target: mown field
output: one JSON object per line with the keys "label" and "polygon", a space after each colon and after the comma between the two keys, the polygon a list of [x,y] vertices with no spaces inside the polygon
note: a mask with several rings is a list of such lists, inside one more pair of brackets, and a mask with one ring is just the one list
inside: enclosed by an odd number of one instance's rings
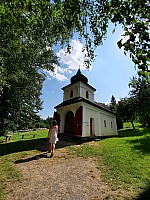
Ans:
{"label": "mown field", "polygon": [[[82,148],[70,147],[74,153],[78,156],[87,157],[93,157],[97,158],[103,177],[105,181],[109,181],[109,184],[116,189],[116,187],[122,187],[129,190],[136,191],[142,191],[148,187],[150,187],[150,129],[135,127],[138,129],[133,130],[128,127],[128,129],[123,129],[119,131],[119,135],[114,138],[109,138],[98,141],[93,145],[89,145],[88,143],[83,145]],[[131,126],[126,124],[125,124],[125,126]]]}
{"label": "mown field", "polygon": [[[45,130],[41,130],[26,132],[19,133],[13,134],[10,140],[6,144],[5,139],[4,135],[0,137],[0,200],[1,200],[5,199],[5,195],[7,192],[7,182],[12,182],[21,179],[21,176],[16,169],[15,164],[16,160],[24,158],[28,156],[33,156],[37,154],[40,151],[39,148],[40,145],[45,144],[46,139],[48,135],[48,131],[46,128]],[[22,140],[22,134],[24,134],[24,138]],[[35,135],[34,139],[33,137],[34,133]]]}
{"label": "mown field", "polygon": [[[120,130],[118,136],[113,138],[106,138],[99,141],[93,142],[92,146],[90,141],[83,144],[79,147],[74,146],[66,147],[70,149],[70,153],[74,154],[78,156],[87,157],[92,157],[97,159],[98,166],[101,171],[103,179],[114,189],[121,187],[131,191],[140,192],[150,186],[150,129],[143,128],[136,124],[136,130],[132,130],[129,124],[124,124],[124,129]],[[13,135],[8,143],[5,143],[5,138],[0,136],[0,199],[5,199],[5,194],[7,191],[7,182],[12,182],[21,179],[21,175],[20,175],[15,167],[14,162],[18,159],[26,157],[29,155],[35,155],[40,152],[39,146],[45,143],[47,136],[48,130],[39,130],[35,132],[34,131],[35,137],[34,139],[32,135],[25,133],[24,139],[17,133]]]}

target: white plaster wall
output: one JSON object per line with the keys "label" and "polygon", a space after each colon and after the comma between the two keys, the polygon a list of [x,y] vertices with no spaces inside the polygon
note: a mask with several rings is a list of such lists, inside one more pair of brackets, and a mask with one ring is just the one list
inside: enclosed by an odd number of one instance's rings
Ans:
{"label": "white plaster wall", "polygon": [[94,102],[94,90],[83,83],[81,81],[81,86],[80,84],[81,90],[81,97],[86,98],[86,91],[88,91],[89,95],[89,99],[87,100],[89,100],[93,102]]}
{"label": "white plaster wall", "polygon": [[[112,116],[106,113],[102,112],[100,114],[101,118],[101,122],[100,120],[102,131],[101,129],[102,133],[102,136],[108,136],[117,135],[116,124],[115,116],[112,115]],[[106,126],[105,128],[104,119],[106,122]],[[111,121],[112,123],[112,128],[111,125]]]}
{"label": "white plaster wall", "polygon": [[[90,118],[94,118],[94,122],[95,136],[108,136],[117,135],[118,133],[117,134],[116,120],[115,115],[112,114],[95,107],[84,102],[79,102],[72,105],[68,105],[63,107],[57,108],[57,111],[60,116],[61,121],[60,122],[60,133],[63,133],[64,131],[64,125],[66,113],[69,111],[72,111],[75,117],[75,114],[77,110],[80,106],[83,106],[83,113],[82,132],[82,137],[86,137],[90,136]],[[104,120],[106,120],[106,128],[104,125]],[[111,126],[111,121],[112,123],[112,129]]]}
{"label": "white plaster wall", "polygon": [[89,95],[89,100],[93,102],[94,102],[94,91],[93,89],[89,87],[85,84],[81,82],[78,82],[74,84],[69,86],[70,87],[65,88],[64,91],[63,101],[69,100],[70,98],[70,92],[73,91],[73,97],[71,98],[77,97],[81,97],[86,98],[86,91],[88,91]]}
{"label": "white plaster wall", "polygon": [[85,126],[85,130],[84,128],[85,132],[82,134],[87,137],[88,136],[90,136],[90,118],[94,118],[94,124],[95,136],[99,136],[99,132],[98,119],[98,111],[96,108],[95,110],[93,106],[89,106],[88,104],[84,104],[85,108],[86,115],[85,116],[85,122],[84,120],[83,125]]}
{"label": "white plaster wall", "polygon": [[64,94],[63,101],[65,101],[69,99],[69,91],[65,90],[67,91],[64,90]]}
{"label": "white plaster wall", "polygon": [[71,86],[64,89],[64,94],[63,101],[69,100],[70,98],[70,92],[73,91],[73,97],[71,98],[78,97],[79,97],[79,91],[78,87],[79,89],[79,85],[80,84],[76,83],[72,85]]}
{"label": "white plaster wall", "polygon": [[[84,104],[86,116],[85,119],[85,121],[83,121],[84,129],[85,132],[82,134],[85,136],[90,136],[90,118],[94,118],[94,122],[95,136],[108,136],[115,135],[119,134],[117,132],[116,123],[116,119],[115,115],[112,114],[90,105],[86,104]],[[106,120],[106,128],[104,125],[104,120]],[[111,125],[111,121],[112,123],[112,128]]]}

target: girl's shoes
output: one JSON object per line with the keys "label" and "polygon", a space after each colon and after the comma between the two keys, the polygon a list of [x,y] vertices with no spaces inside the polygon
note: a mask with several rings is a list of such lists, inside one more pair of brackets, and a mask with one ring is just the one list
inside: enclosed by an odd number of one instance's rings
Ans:
{"label": "girl's shoes", "polygon": [[51,153],[50,158],[53,157],[53,153]]}

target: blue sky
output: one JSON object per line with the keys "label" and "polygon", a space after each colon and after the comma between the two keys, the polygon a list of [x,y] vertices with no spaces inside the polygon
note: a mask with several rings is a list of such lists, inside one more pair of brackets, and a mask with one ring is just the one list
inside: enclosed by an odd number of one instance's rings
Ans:
{"label": "blue sky", "polygon": [[38,113],[43,118],[47,118],[48,116],[52,116],[54,111],[55,111],[54,107],[63,101],[63,91],[61,88],[69,84],[70,82],[70,78],[75,75],[80,65],[81,72],[88,78],[88,83],[96,89],[95,96],[95,101],[105,103],[110,101],[112,95],[118,100],[122,98],[127,96],[130,89],[128,86],[129,81],[136,73],[134,66],[132,62],[129,57],[124,55],[123,50],[120,50],[117,46],[117,41],[119,41],[123,32],[120,26],[113,35],[112,33],[114,26],[110,25],[107,36],[106,40],[104,40],[103,45],[97,48],[95,52],[96,56],[95,61],[93,62],[90,70],[88,70],[83,66],[84,56],[82,52],[82,45],[77,39],[70,42],[73,47],[73,52],[69,55],[65,56],[64,49],[56,49],[56,53],[60,60],[60,67],[56,66],[55,73],[45,71],[47,77],[44,83],[41,98],[43,102],[43,110]]}

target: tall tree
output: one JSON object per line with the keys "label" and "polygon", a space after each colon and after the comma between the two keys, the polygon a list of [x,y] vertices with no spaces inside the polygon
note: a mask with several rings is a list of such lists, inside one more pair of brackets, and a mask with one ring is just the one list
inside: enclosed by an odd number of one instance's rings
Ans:
{"label": "tall tree", "polygon": [[134,122],[135,118],[136,120],[137,108],[137,102],[136,98],[131,97],[129,98],[122,98],[119,102],[118,100],[117,108],[117,112],[120,117],[125,121],[130,121],[132,125],[133,129],[135,129]]}
{"label": "tall tree", "polygon": [[[40,98],[43,80],[44,80],[44,74],[39,70],[44,68],[53,70],[53,63],[57,63],[56,59],[44,33],[42,22],[42,18],[47,5],[40,2],[33,2],[33,7],[31,1],[2,1],[0,9],[1,21],[0,38],[1,52],[0,59],[1,63],[0,74],[0,130],[4,133],[6,129],[11,129],[17,127],[25,127],[33,117],[37,111],[41,109],[41,103]],[[39,6],[39,13],[42,7],[42,13],[38,14],[37,10]]]}
{"label": "tall tree", "polygon": [[116,117],[117,129],[122,129],[123,127],[123,122],[122,117],[119,112],[117,108],[118,108],[118,105],[114,96],[112,95],[109,108],[111,108],[109,109],[116,113]]}
{"label": "tall tree", "polygon": [[115,112],[116,110],[116,100],[114,96],[112,95],[110,103],[110,109]]}
{"label": "tall tree", "polygon": [[44,77],[37,72],[36,73],[34,68],[23,71],[22,72],[22,68],[17,71],[16,67],[14,72],[10,69],[9,73],[8,71],[9,76],[8,76],[7,80],[10,85],[9,87],[4,87],[2,93],[0,97],[0,130],[4,133],[6,129],[12,129],[18,126],[19,127],[26,127],[26,124],[30,121],[37,111],[41,109],[41,102],[39,96],[41,95],[41,91],[43,79],[43,78]]}
{"label": "tall tree", "polygon": [[147,126],[150,127],[150,83],[147,82],[144,78],[140,78],[136,79],[134,78],[131,83],[132,90],[131,90],[130,94],[132,98],[136,98],[138,103],[137,112],[140,118],[140,120],[143,125],[143,126]]}

